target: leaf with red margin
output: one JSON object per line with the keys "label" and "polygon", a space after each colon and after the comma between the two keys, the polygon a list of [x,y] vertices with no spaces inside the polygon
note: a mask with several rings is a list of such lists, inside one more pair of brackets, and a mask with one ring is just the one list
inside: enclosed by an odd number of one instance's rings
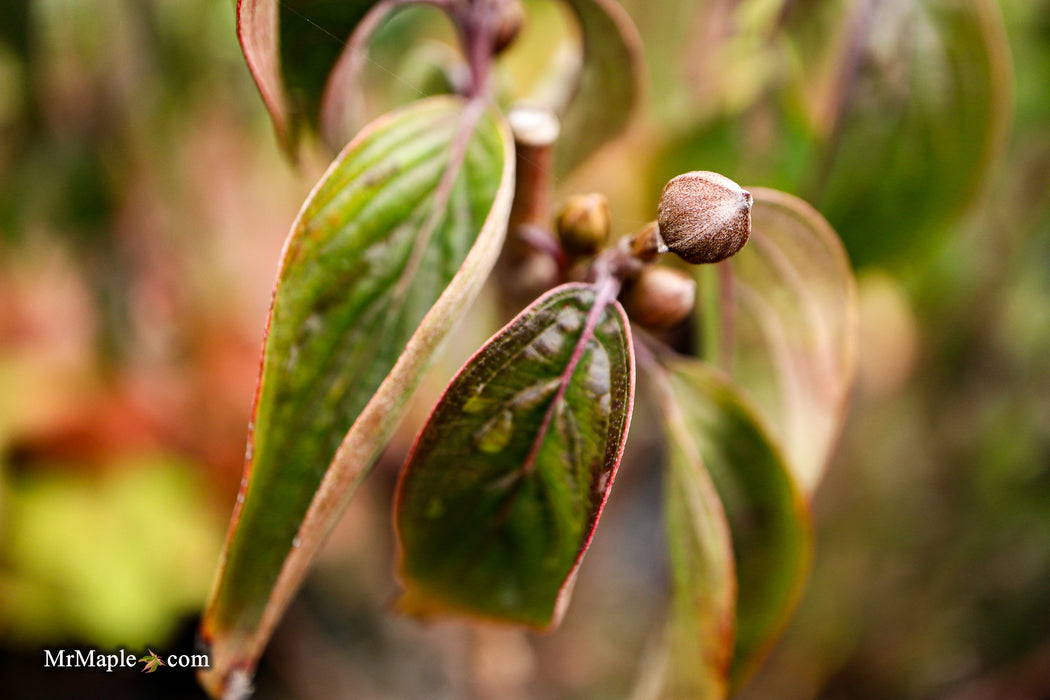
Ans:
{"label": "leaf with red margin", "polygon": [[702,295],[718,303],[705,305],[704,332],[720,350],[711,353],[755,403],[783,449],[787,462],[802,490],[809,498],[819,483],[844,422],[856,367],[856,282],[844,249],[830,225],[808,203],[780,191],[749,187],[753,197],[751,240],[739,253],[716,268],[700,271],[706,276],[722,274],[720,285],[702,284]]}
{"label": "leaf with red margin", "polygon": [[278,141],[287,147],[289,136],[288,105],[282,76],[279,49],[279,0],[238,0],[237,11],[237,24],[238,36],[247,64],[273,122]]}
{"label": "leaf with red margin", "polygon": [[364,93],[361,87],[362,71],[367,60],[369,43],[383,24],[402,8],[414,5],[432,5],[440,7],[438,0],[378,0],[357,24],[345,47],[332,67],[319,100],[318,115],[318,126],[322,137],[329,147],[337,147],[348,140],[365,119]]}
{"label": "leaf with red margin", "polygon": [[556,626],[567,604],[577,568],[590,541],[622,455],[633,406],[634,359],[628,322],[621,307],[592,285],[567,284],[545,294],[496,335],[458,372],[418,437],[399,482],[395,517],[400,545],[399,578],[404,588],[399,607],[412,614],[458,613],[541,628]]}
{"label": "leaf with red margin", "polygon": [[[665,519],[672,584],[672,600],[661,651],[660,690],[656,698],[702,698],[706,700],[723,700],[728,696],[736,630],[737,582],[729,523],[705,460],[716,460],[718,469],[726,469],[727,465],[719,462],[724,452],[710,450],[710,442],[740,437],[729,431],[709,431],[703,420],[710,413],[686,412],[690,403],[681,403],[665,367],[653,365],[648,373],[664,416],[668,452],[664,487]],[[695,400],[696,390],[677,386]],[[698,421],[709,438],[696,435]],[[699,372],[706,371],[706,366],[698,365]]]}
{"label": "leaf with red margin", "polygon": [[513,190],[513,139],[499,111],[483,102],[441,97],[418,102],[371,123],[338,157],[305,204],[285,246],[272,303],[250,435],[246,473],[202,626],[202,636],[211,646],[211,668],[202,674],[202,683],[216,696],[247,680],[269,636],[327,534],[384,447],[430,360],[483,284],[501,249]]}
{"label": "leaf with red margin", "polygon": [[[294,153],[299,134],[303,126],[317,127],[323,93],[330,74],[344,48],[347,38],[377,0],[238,0],[237,12],[238,34],[244,56],[272,120],[278,140],[288,152]],[[344,142],[335,145],[336,150],[343,146]]]}
{"label": "leaf with red margin", "polygon": [[[717,645],[725,640],[725,588],[734,568],[727,569],[720,546],[721,517],[727,517],[731,534],[737,582],[735,636],[730,679],[736,688],[752,673],[781,632],[797,604],[809,567],[813,541],[810,511],[777,444],[763,424],[755,410],[725,374],[702,362],[681,358],[668,363],[668,381],[672,404],[669,413],[670,462],[669,495],[669,535],[676,599],[671,629],[682,642],[671,647],[671,687],[705,687],[691,684],[706,683],[709,693],[719,688],[717,672],[725,668],[725,651]],[[725,513],[712,504],[707,482],[708,473],[716,488]],[[682,630],[700,635],[691,640]],[[704,668],[709,676],[698,674]]]}

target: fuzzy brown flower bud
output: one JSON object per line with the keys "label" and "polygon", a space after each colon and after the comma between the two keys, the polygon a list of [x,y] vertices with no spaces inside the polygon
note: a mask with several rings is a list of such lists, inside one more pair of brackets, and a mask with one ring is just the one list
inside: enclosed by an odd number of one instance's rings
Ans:
{"label": "fuzzy brown flower bud", "polygon": [[594,254],[604,246],[607,240],[611,227],[608,200],[603,194],[586,194],[571,196],[565,203],[557,219],[557,231],[567,254],[578,256]]}
{"label": "fuzzy brown flower bud", "polygon": [[695,264],[719,262],[737,253],[748,240],[751,229],[751,195],[731,180],[717,173],[702,171],[696,171],[677,176],[668,183],[664,190],[659,204],[658,219],[660,234],[667,247],[688,262]]}
{"label": "fuzzy brown flower bud", "polygon": [[642,270],[639,276],[626,287],[622,300],[624,308],[631,319],[643,326],[660,331],[669,329],[680,323],[689,316],[694,306],[696,295],[696,282],[688,275],[676,269],[655,265],[648,265]]}

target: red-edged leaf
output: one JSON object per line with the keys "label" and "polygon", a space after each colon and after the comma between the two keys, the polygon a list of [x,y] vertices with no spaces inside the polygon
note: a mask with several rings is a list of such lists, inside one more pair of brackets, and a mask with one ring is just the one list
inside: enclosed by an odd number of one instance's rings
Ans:
{"label": "red-edged leaf", "polygon": [[[344,49],[344,44],[354,28],[378,0],[238,0],[238,34],[245,58],[272,120],[278,140],[290,152],[294,152],[299,133],[304,126],[317,128],[323,91],[333,67]],[[346,140],[332,146],[339,150]]]}
{"label": "red-edged leaf", "polygon": [[626,440],[633,400],[634,364],[629,327],[621,307],[592,286],[570,283],[541,297],[494,337],[464,367],[454,379],[418,437],[399,484],[396,517],[400,548],[399,576],[405,590],[400,607],[413,614],[461,613],[544,628],[556,625],[568,601],[574,576],[605,502]]}
{"label": "red-edged leaf", "polygon": [[431,358],[482,285],[501,248],[513,187],[513,140],[499,112],[482,102],[432,97],[371,123],[340,155],[306,203],[285,246],[270,315],[245,476],[201,632],[212,645],[211,667],[201,678],[215,696],[246,679],[326,535],[390,437],[407,402]]}
{"label": "red-edged leaf", "polygon": [[856,365],[856,300],[855,279],[841,243],[827,222],[807,203],[779,191],[749,187],[753,197],[751,241],[718,269],[704,270],[716,283],[704,285],[705,298],[718,303],[707,305],[704,320],[711,356],[717,356],[736,382],[755,400],[783,450],[788,464],[804,493],[811,495],[820,480],[844,420]]}
{"label": "red-edged leaf", "polygon": [[[797,604],[809,567],[813,537],[809,509],[778,446],[753,408],[724,374],[698,361],[680,359],[669,364],[669,381],[679,419],[670,420],[671,474],[669,489],[679,489],[678,498],[690,505],[694,531],[680,520],[668,519],[672,529],[669,535],[678,601],[675,610],[683,617],[671,623],[717,641],[721,618],[705,619],[704,614],[724,615],[725,564],[719,558],[717,521],[702,524],[710,534],[701,542],[694,533],[698,516],[716,520],[721,514],[707,502],[698,502],[694,496],[706,489],[705,467],[716,486],[728,518],[736,564],[737,593],[735,643],[732,668],[732,684],[739,685],[765,656]],[[694,641],[689,653],[704,652],[714,657],[681,658],[672,649],[672,679],[696,681],[696,663],[715,671],[725,662],[714,643],[702,648]],[[704,678],[712,689],[718,687],[714,677]],[[671,514],[678,512],[672,491]],[[720,602],[724,607],[712,608],[712,602]]]}
{"label": "red-edged leaf", "polygon": [[[665,516],[673,589],[663,648],[661,698],[702,698],[706,700],[721,700],[728,696],[736,630],[737,583],[729,524],[705,460],[719,460],[723,453],[709,449],[711,442],[739,437],[727,431],[706,431],[706,438],[696,433],[700,419],[690,402],[682,407],[665,369],[658,366],[651,368],[649,375],[657,390],[657,397],[664,414],[668,447],[668,461],[665,482]],[[716,464],[724,470],[728,465]]]}
{"label": "red-edged leaf", "polygon": [[237,11],[238,37],[247,63],[272,120],[278,140],[287,146],[289,134],[288,109],[281,70],[279,50],[279,9],[278,0],[238,0]]}

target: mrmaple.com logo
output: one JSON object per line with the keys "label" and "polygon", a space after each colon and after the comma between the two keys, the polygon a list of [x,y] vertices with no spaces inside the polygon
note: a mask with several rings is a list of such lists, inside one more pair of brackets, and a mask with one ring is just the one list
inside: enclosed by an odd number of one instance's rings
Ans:
{"label": "mrmaple.com logo", "polygon": [[175,668],[210,668],[210,660],[207,654],[171,654],[166,657],[161,657],[151,650],[145,655],[140,657],[136,654],[122,649],[116,652],[104,653],[94,650],[50,650],[44,649],[44,668],[94,668],[108,672],[121,668],[134,668],[140,663],[144,664],[142,672],[151,673],[163,666]]}

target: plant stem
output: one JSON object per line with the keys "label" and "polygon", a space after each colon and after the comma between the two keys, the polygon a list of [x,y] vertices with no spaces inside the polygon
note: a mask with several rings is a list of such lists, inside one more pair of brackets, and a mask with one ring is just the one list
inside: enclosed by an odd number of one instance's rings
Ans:
{"label": "plant stem", "polygon": [[508,236],[498,265],[497,276],[510,315],[556,284],[569,262],[559,241],[552,231],[554,192],[554,147],[560,131],[558,119],[549,109],[516,106],[509,112],[508,119],[515,141],[516,186],[508,226]]}
{"label": "plant stem", "polygon": [[513,237],[526,244],[530,250],[539,250],[552,254],[562,265],[566,259],[560,244],[550,231],[554,194],[554,147],[560,131],[559,119],[552,111],[543,108],[517,107],[511,110],[508,118],[515,140],[516,162],[516,190],[509,221],[509,229]]}
{"label": "plant stem", "polygon": [[474,97],[489,94],[489,81],[494,48],[494,36],[497,24],[499,0],[466,0],[453,7],[453,16],[461,37],[465,55],[470,69],[472,81],[469,96]]}

